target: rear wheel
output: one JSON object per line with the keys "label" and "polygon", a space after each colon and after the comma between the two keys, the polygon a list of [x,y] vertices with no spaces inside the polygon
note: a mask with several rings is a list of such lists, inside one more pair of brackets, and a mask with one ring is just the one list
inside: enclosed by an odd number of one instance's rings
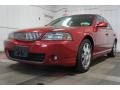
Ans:
{"label": "rear wheel", "polygon": [[76,71],[79,72],[86,72],[89,68],[91,63],[92,55],[92,47],[91,42],[87,39],[83,40],[83,41],[80,46],[78,50],[77,60],[76,67]]}
{"label": "rear wheel", "polygon": [[117,52],[116,45],[118,43],[114,42],[111,52],[109,53],[108,54],[109,57],[115,57]]}

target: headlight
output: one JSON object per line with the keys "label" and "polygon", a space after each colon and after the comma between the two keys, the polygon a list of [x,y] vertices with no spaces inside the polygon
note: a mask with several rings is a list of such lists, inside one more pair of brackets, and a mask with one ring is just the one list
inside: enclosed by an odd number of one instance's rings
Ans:
{"label": "headlight", "polygon": [[14,39],[14,33],[10,33],[8,36],[8,39]]}
{"label": "headlight", "polygon": [[72,37],[70,33],[62,32],[49,32],[45,34],[42,38],[42,40],[72,40]]}

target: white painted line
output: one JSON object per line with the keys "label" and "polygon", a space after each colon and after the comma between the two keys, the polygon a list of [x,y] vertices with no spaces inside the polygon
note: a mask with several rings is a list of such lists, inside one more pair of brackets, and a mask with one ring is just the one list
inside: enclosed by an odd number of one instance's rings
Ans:
{"label": "white painted line", "polygon": [[16,62],[8,59],[0,59],[0,62]]}
{"label": "white painted line", "polygon": [[36,77],[36,75],[26,74],[21,73],[17,72],[10,72],[6,73],[0,74],[0,84],[14,84],[21,83],[22,82]]}
{"label": "white painted line", "polygon": [[93,73],[92,73],[87,74],[91,77],[100,79],[112,81],[116,82],[120,82],[120,77],[116,76],[112,76],[103,74]]}

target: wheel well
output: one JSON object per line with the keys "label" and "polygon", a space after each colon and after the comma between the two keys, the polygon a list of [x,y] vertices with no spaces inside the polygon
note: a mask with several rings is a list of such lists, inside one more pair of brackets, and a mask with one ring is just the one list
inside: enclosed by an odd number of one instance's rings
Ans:
{"label": "wheel well", "polygon": [[84,40],[85,39],[91,40],[90,41],[92,45],[92,52],[94,49],[94,42],[92,37],[88,35],[89,36],[85,36]]}
{"label": "wheel well", "polygon": [[115,42],[117,45],[117,38],[115,38]]}

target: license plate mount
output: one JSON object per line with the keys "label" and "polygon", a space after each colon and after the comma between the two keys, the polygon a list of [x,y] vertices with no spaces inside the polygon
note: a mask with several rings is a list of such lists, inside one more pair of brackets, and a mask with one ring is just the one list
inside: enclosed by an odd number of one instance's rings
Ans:
{"label": "license plate mount", "polygon": [[15,46],[14,51],[14,56],[17,57],[28,57],[28,48],[24,46]]}

